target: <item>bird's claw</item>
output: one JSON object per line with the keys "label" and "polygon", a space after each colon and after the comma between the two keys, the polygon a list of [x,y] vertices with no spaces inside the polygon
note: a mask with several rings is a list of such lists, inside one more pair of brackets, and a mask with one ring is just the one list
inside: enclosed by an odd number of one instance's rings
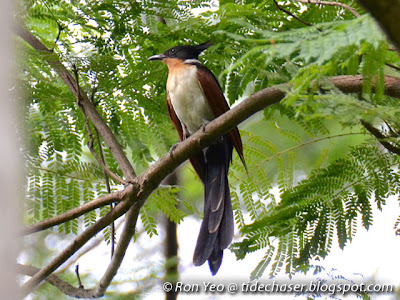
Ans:
{"label": "bird's claw", "polygon": [[207,132],[206,131],[206,127],[209,122],[204,122],[201,127],[203,133]]}
{"label": "bird's claw", "polygon": [[173,158],[173,153],[177,146],[178,146],[179,142],[171,146],[170,151],[170,158]]}

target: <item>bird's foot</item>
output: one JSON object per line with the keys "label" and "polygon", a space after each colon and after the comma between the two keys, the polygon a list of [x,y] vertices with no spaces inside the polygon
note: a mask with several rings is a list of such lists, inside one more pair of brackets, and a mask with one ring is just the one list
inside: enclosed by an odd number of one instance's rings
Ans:
{"label": "bird's foot", "polygon": [[[206,133],[206,127],[210,121],[204,121],[200,128],[201,128],[202,132],[202,133]],[[221,137],[220,137],[214,142],[211,144],[215,144],[219,142],[222,142],[224,138],[222,135]]]}
{"label": "bird's foot", "polygon": [[206,127],[209,122],[210,121],[204,121],[202,125],[201,124],[201,129],[204,134],[206,131]]}
{"label": "bird's foot", "polygon": [[170,158],[173,158],[173,153],[178,145],[179,145],[180,142],[177,143],[171,146],[170,151]]}

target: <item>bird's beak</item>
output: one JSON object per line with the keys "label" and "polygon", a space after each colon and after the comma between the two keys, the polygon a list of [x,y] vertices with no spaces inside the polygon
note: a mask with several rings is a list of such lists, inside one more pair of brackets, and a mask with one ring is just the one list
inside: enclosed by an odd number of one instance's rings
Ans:
{"label": "bird's beak", "polygon": [[159,54],[161,55],[154,55],[148,58],[148,61],[158,60],[162,60],[166,58],[167,57],[163,54]]}

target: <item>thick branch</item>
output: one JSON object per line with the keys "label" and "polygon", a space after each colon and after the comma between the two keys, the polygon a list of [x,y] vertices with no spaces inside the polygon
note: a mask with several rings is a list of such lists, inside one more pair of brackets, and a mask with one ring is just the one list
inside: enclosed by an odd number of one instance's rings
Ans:
{"label": "thick branch", "polygon": [[102,196],[83,205],[79,207],[74,208],[66,212],[51,218],[42,221],[26,227],[23,229],[22,234],[26,235],[41,231],[63,223],[67,222],[93,210],[115,202],[119,202],[129,194],[132,190],[132,188],[119,191],[115,192]]}
{"label": "thick branch", "polygon": [[80,87],[72,75],[60,61],[58,57],[53,51],[49,49],[32,34],[19,26],[17,26],[16,33],[36,50],[45,54],[44,58],[59,75],[77,99],[82,106],[85,112],[101,135],[109,148],[124,175],[128,181],[133,179],[136,175],[133,168],[128,159],[123,151],[122,147],[106,123],[97,111],[93,103],[89,99],[87,95]]}
{"label": "thick branch", "polygon": [[[362,85],[363,77],[360,75],[353,76],[347,75],[337,76],[329,78],[330,82],[344,93],[357,93],[357,94],[362,92]],[[400,99],[400,79],[393,77],[385,76],[385,95],[399,99]]]}
{"label": "thick branch", "polygon": [[355,17],[360,17],[360,14],[353,8],[346,4],[338,2],[331,1],[327,1],[309,0],[291,0],[293,1],[300,2],[306,4],[322,5],[335,6],[341,7],[347,10],[352,13]]}
{"label": "thick branch", "polygon": [[[79,298],[90,298],[93,293],[94,289],[89,289],[77,288],[55,275],[51,275],[46,278],[46,281],[58,289],[63,293],[68,296]],[[37,268],[32,266],[17,264],[17,272],[29,276],[33,276],[41,270]]]}
{"label": "thick branch", "polygon": [[372,0],[357,0],[366,10],[370,12],[375,19],[386,33],[390,39],[397,49],[397,51],[400,51],[400,30],[399,32],[400,24],[400,0],[378,0],[380,1]]}
{"label": "thick branch", "polygon": [[105,273],[101,279],[93,295],[95,297],[100,297],[104,295],[108,287],[111,283],[119,268],[122,262],[125,255],[127,249],[134,234],[136,229],[136,225],[139,214],[140,208],[133,207],[127,212],[123,231],[120,237],[115,251],[111,261]]}

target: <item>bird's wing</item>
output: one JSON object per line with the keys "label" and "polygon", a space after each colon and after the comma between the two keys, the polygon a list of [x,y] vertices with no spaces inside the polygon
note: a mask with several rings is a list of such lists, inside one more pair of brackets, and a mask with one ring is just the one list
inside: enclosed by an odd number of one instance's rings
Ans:
{"label": "bird's wing", "polygon": [[[168,113],[169,117],[173,124],[178,134],[180,141],[183,141],[185,138],[183,132],[182,125],[180,121],[173,108],[173,106],[169,95],[167,92],[167,105]],[[199,177],[204,183],[205,177],[205,163],[203,154],[201,152],[196,155],[192,156],[190,159],[190,161]]]}
{"label": "bird's wing", "polygon": [[184,139],[183,134],[182,124],[181,123],[173,108],[173,106],[168,92],[167,94],[167,101],[166,101],[168,112],[169,117],[175,128],[178,133],[180,141],[181,141]]}
{"label": "bird's wing", "polygon": [[[202,65],[198,64],[197,67],[197,72],[199,83],[212,110],[216,118],[221,115],[230,109],[219,84],[213,73],[209,69]],[[241,160],[247,171],[247,168],[243,153],[243,147],[242,142],[239,131],[237,126],[228,133],[228,134],[231,141],[233,145],[238,153]]]}

